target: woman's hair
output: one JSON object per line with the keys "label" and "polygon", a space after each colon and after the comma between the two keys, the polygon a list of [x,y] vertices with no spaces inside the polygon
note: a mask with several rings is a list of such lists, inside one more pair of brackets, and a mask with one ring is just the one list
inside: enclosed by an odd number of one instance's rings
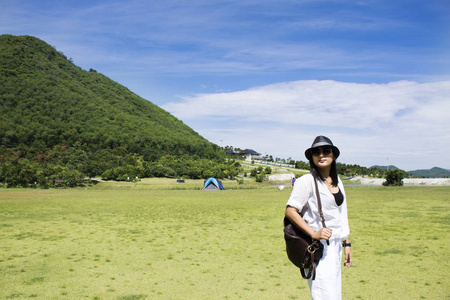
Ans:
{"label": "woman's hair", "polygon": [[[336,161],[333,159],[330,170],[330,176],[332,180],[332,186],[337,186],[338,184],[338,176],[337,172]],[[315,178],[319,178],[323,181],[325,180],[321,175],[319,171],[318,172],[318,167],[314,164],[312,160],[310,160],[310,167],[311,173],[314,177]]]}

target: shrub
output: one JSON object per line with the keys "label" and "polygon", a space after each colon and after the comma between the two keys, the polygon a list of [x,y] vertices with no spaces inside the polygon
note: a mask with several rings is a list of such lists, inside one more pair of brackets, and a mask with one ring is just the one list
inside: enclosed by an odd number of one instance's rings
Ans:
{"label": "shrub", "polygon": [[255,177],[256,182],[260,182],[264,181],[265,177],[266,177],[266,173],[264,171],[262,172]]}
{"label": "shrub", "polygon": [[383,186],[403,186],[403,179],[407,174],[403,170],[397,169],[392,169],[385,172],[385,178],[386,180],[387,181],[383,182]]}

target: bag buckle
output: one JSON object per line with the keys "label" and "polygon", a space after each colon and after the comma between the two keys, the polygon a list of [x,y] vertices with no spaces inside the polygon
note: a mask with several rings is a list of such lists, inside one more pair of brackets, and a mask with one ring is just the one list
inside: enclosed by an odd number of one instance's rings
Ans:
{"label": "bag buckle", "polygon": [[310,253],[314,253],[315,251],[319,249],[319,244],[318,246],[317,242],[313,242],[312,244],[307,247],[307,251]]}

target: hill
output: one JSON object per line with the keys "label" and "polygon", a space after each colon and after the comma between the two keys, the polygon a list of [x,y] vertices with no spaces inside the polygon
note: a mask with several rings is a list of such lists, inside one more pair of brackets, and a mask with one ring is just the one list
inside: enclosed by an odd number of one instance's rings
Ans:
{"label": "hill", "polygon": [[[0,35],[0,128],[0,159],[1,163],[23,164],[24,160],[28,160],[27,165],[34,163],[54,166],[57,165],[81,172],[80,176],[95,176],[118,167],[139,167],[148,171],[128,171],[127,177],[137,175],[145,176],[162,175],[181,176],[187,174],[188,170],[178,171],[167,165],[176,158],[223,161],[223,154],[220,147],[209,142],[169,113],[94,70],[86,71],[76,66],[64,55],[43,41],[31,36]],[[158,167],[158,171],[150,171],[148,163]],[[14,171],[4,170],[3,174]]]}
{"label": "hill", "polygon": [[436,167],[434,167],[434,168],[426,170],[420,170],[408,171],[407,173],[414,177],[424,177],[437,178],[450,177],[450,171],[448,170]]}
{"label": "hill", "polygon": [[[449,177],[450,175],[450,170],[442,169],[444,168],[435,167],[431,169],[425,169],[409,171],[406,171],[406,173],[413,177],[421,178],[423,177],[436,178],[440,178]],[[384,170],[399,169],[395,166],[391,165],[387,166],[382,166],[376,165],[371,167],[372,168],[378,168]]]}

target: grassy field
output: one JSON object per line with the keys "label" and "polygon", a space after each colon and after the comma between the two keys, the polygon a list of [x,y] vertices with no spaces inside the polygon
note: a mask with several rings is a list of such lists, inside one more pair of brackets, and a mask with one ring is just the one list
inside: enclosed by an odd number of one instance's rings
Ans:
{"label": "grassy field", "polygon": [[[235,189],[226,191],[208,192],[191,189],[168,188],[163,182],[157,189],[142,185],[110,186],[101,184],[87,189],[19,190],[0,190],[0,299],[274,299],[310,299],[306,281],[302,279],[298,270],[287,260],[282,233],[284,206],[290,194],[288,188],[282,191],[268,187],[261,189]],[[449,258],[449,229],[450,187],[347,187],[354,259],[354,266],[343,271],[343,299],[450,299]]]}

